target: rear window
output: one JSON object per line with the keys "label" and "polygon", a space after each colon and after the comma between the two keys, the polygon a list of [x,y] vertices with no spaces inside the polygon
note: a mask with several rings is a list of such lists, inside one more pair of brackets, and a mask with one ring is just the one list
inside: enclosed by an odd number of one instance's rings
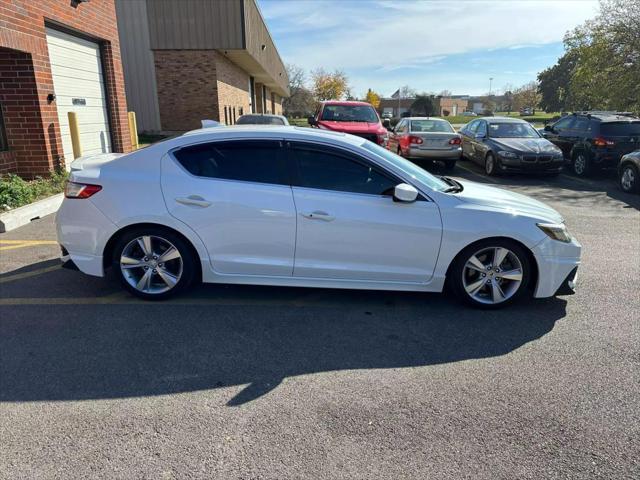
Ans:
{"label": "rear window", "polygon": [[426,132],[449,133],[454,133],[454,130],[448,122],[435,120],[411,120],[411,132]]}
{"label": "rear window", "polygon": [[194,176],[230,180],[275,184],[288,184],[286,170],[280,150],[279,141],[229,141],[227,142],[215,142],[188,146],[174,152],[174,156],[183,167]]}
{"label": "rear window", "polygon": [[359,122],[378,123],[379,121],[376,111],[370,105],[325,105],[322,112],[321,120],[328,121],[351,122]]}
{"label": "rear window", "polygon": [[623,136],[640,135],[640,121],[635,122],[622,122],[602,123],[600,127],[600,131],[602,135],[609,136]]}

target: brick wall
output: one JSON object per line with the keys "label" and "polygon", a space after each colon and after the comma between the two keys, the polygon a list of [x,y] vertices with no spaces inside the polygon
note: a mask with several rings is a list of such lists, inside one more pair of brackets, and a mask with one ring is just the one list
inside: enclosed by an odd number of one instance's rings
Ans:
{"label": "brick wall", "polygon": [[211,50],[154,50],[154,57],[160,117],[162,129],[166,131],[182,131],[199,128],[203,119],[219,119],[218,97],[216,75],[216,52]]}
{"label": "brick wall", "polygon": [[[9,62],[6,55],[19,54],[29,54],[20,58],[21,64],[8,65],[9,71],[29,66],[29,70],[19,71],[17,93],[6,93],[6,95],[19,95],[9,98],[19,102],[11,107],[23,108],[24,120],[12,127],[20,132],[7,132],[10,145],[27,144],[29,149],[15,149],[15,171],[26,177],[48,173],[59,162],[64,163],[56,104],[47,102],[47,95],[54,92],[45,33],[45,19],[78,31],[100,40],[103,50],[105,84],[111,112],[110,123],[114,151],[126,152],[131,150],[118,36],[114,0],[96,0],[74,6],[70,0],[13,0],[8,2],[3,0],[0,9],[0,49],[5,55],[5,62]],[[13,134],[25,137],[13,139]],[[21,100],[20,94],[28,97]],[[27,65],[26,57],[31,63]]]}
{"label": "brick wall", "polygon": [[227,123],[231,124],[235,123],[235,119],[244,113],[250,113],[249,75],[243,70],[229,60],[222,54],[215,52],[217,61],[216,65],[218,102],[220,110],[221,121],[225,121],[224,109],[227,108]]}

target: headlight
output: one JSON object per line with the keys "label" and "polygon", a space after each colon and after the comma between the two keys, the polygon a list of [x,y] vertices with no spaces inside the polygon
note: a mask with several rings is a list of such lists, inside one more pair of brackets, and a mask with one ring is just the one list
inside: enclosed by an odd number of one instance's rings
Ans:
{"label": "headlight", "polygon": [[518,155],[513,152],[507,151],[498,151],[498,155],[504,158],[518,158]]}
{"label": "headlight", "polygon": [[565,224],[548,224],[538,223],[537,226],[548,236],[553,239],[566,243],[570,243],[572,239],[570,234],[567,229]]}

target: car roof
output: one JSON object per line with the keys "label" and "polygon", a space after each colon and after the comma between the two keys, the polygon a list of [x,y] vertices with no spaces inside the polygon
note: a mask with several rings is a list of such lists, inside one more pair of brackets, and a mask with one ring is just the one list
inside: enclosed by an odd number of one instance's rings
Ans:
{"label": "car roof", "polygon": [[429,120],[447,122],[448,124],[448,120],[440,118],[434,117],[422,116],[424,117],[413,116],[411,117],[406,117],[403,119],[410,120]]}
{"label": "car roof", "polygon": [[213,128],[201,128],[187,132],[175,139],[186,139],[199,141],[206,140],[228,139],[235,138],[239,139],[246,138],[262,138],[266,139],[275,138],[297,138],[301,140],[335,140],[359,146],[366,140],[364,138],[339,132],[305,127],[270,125],[235,125]]}
{"label": "car roof", "polygon": [[489,123],[530,123],[526,121],[525,120],[511,117],[495,116],[493,117],[481,117],[481,119],[485,120]]}
{"label": "car roof", "polygon": [[631,114],[625,114],[613,112],[577,112],[573,115],[578,116],[592,118],[598,120],[603,123],[614,122],[635,122],[640,121],[640,118],[636,117]]}
{"label": "car roof", "polygon": [[323,106],[326,105],[339,105],[350,106],[348,105],[355,106],[369,106],[373,107],[370,103],[366,102],[358,101],[347,101],[331,100],[329,101],[325,101],[321,102]]}

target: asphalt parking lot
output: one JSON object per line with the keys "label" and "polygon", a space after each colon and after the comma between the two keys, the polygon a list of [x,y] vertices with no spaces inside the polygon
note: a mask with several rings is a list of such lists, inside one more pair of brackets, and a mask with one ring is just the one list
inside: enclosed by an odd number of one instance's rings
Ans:
{"label": "asphalt parking lot", "polygon": [[464,161],[453,176],[497,184],[534,197],[558,209],[585,248],[577,295],[533,301],[495,312],[470,310],[443,295],[431,294],[209,285],[162,304],[141,302],[122,292],[113,278],[98,279],[60,268],[52,216],[0,236],[0,478],[211,478],[272,479],[295,478],[442,478],[507,479],[640,478],[640,293],[640,197],[620,193],[612,180],[585,180],[563,175],[556,179],[512,176],[489,181],[477,168]]}

